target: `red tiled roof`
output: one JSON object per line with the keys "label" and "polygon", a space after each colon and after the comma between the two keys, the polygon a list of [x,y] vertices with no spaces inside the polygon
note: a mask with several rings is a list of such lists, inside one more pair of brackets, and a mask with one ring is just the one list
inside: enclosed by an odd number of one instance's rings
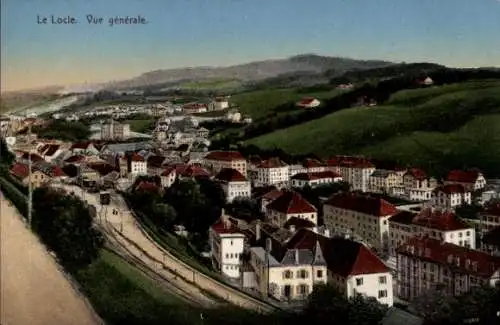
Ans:
{"label": "red tiled roof", "polygon": [[215,224],[211,226],[211,229],[218,234],[236,234],[241,233],[240,229],[232,222],[229,220],[224,221],[220,218]]}
{"label": "red tiled roof", "polygon": [[462,185],[458,184],[450,184],[446,185],[439,186],[436,188],[434,190],[435,193],[442,192],[447,194],[451,194],[464,193],[466,192],[464,187]]}
{"label": "red tiled roof", "polygon": [[75,155],[70,157],[65,160],[66,163],[77,163],[82,161],[85,160],[85,156],[81,155]]}
{"label": "red tiled roof", "polygon": [[327,162],[328,166],[338,167],[361,168],[375,168],[375,165],[369,160],[363,157],[345,156],[337,156],[330,158]]}
{"label": "red tiled roof", "polygon": [[307,158],[309,159],[305,159],[302,165],[306,168],[323,167],[327,166],[327,164],[320,161],[316,159],[315,159]]}
{"label": "red tiled roof", "polygon": [[428,209],[423,209],[413,220],[413,224],[421,226],[432,229],[443,231],[452,231],[471,228],[467,223],[459,218],[453,213],[448,211],[444,211]]}
{"label": "red tiled roof", "polygon": [[294,191],[286,191],[286,192],[273,201],[267,205],[267,209],[270,209],[281,213],[290,214],[309,213],[313,213],[317,211],[317,209],[300,195],[300,194]]}
{"label": "red tiled roof", "polygon": [[450,182],[469,183],[474,183],[477,181],[478,177],[482,175],[478,170],[470,170],[466,171],[460,170],[451,170],[447,176],[446,180]]}
{"label": "red tiled roof", "polygon": [[459,269],[462,273],[473,274],[483,277],[491,277],[496,270],[500,269],[500,257],[493,256],[481,251],[469,249],[465,247],[439,241],[439,240],[426,237],[424,238],[414,237],[409,240],[397,250],[399,254],[416,257],[416,258],[429,261],[443,265],[453,265],[454,269]]}
{"label": "red tiled roof", "polygon": [[177,169],[173,168],[175,167],[165,167],[163,171],[160,176],[168,176]]}
{"label": "red tiled roof", "polygon": [[404,176],[409,175],[413,176],[416,179],[421,181],[427,178],[427,174],[423,171],[421,169],[415,168],[411,168],[406,172]]}
{"label": "red tiled roof", "polygon": [[299,173],[291,177],[292,179],[301,180],[309,180],[307,181],[313,180],[329,178],[335,179],[336,178],[341,178],[341,175],[332,171],[324,171],[322,172],[301,173]]}
{"label": "red tiled roof", "polygon": [[19,163],[14,163],[10,170],[11,174],[17,177],[22,179],[26,178],[29,174],[29,170],[28,165]]}
{"label": "red tiled roof", "polygon": [[236,151],[215,151],[208,153],[205,157],[206,160],[229,161],[240,160],[245,160],[245,159],[241,153]]}
{"label": "red tiled roof", "polygon": [[259,168],[276,168],[285,167],[288,165],[282,161],[278,158],[270,158],[272,159],[265,160],[260,162],[257,166]]}
{"label": "red tiled roof", "polygon": [[413,220],[417,215],[417,213],[404,210],[401,210],[391,217],[389,218],[389,222],[391,223],[393,222],[401,224],[410,225],[411,225]]}
{"label": "red tiled roof", "polygon": [[30,159],[30,155],[31,157],[31,161],[34,162],[44,161],[44,159],[40,156],[36,154],[32,153],[25,152],[22,156],[21,159],[28,160]]}
{"label": "red tiled roof", "polygon": [[328,238],[320,235],[310,230],[304,229],[300,229],[287,243],[287,248],[292,249],[306,249],[313,250],[315,246],[319,243],[324,257],[327,263],[328,269],[334,273],[344,277],[366,274],[386,273],[391,271],[372,251],[362,244],[345,238]]}
{"label": "red tiled roof", "polygon": [[238,171],[234,169],[228,168],[223,168],[217,175],[215,178],[218,180],[228,182],[242,182],[246,181],[246,178]]}
{"label": "red tiled roof", "polygon": [[309,97],[301,99],[298,103],[298,105],[309,105],[315,101],[316,99],[312,97]]}
{"label": "red tiled roof", "polygon": [[63,177],[67,176],[62,169],[58,166],[53,166],[52,171],[52,177]]}
{"label": "red tiled roof", "polygon": [[346,210],[356,211],[362,213],[370,215],[382,217],[382,216],[395,215],[398,211],[396,207],[390,203],[380,198],[357,194],[351,193],[340,193],[342,194],[335,195],[326,201],[325,204]]}
{"label": "red tiled roof", "polygon": [[210,177],[211,173],[207,170],[204,168],[197,165],[192,165],[180,164],[175,166],[176,173],[181,176],[184,177]]}
{"label": "red tiled roof", "polygon": [[154,182],[148,181],[141,181],[135,186],[135,190],[138,190],[148,192],[156,192],[160,189],[159,188]]}
{"label": "red tiled roof", "polygon": [[275,189],[273,189],[262,196],[261,198],[265,200],[274,200],[278,198],[284,194],[286,192]]}
{"label": "red tiled roof", "polygon": [[500,216],[500,203],[496,203],[498,204],[493,204],[486,207],[485,212],[485,214],[496,216]]}
{"label": "red tiled roof", "polygon": [[130,155],[129,158],[131,162],[145,162],[145,161],[144,157],[136,153],[134,153]]}

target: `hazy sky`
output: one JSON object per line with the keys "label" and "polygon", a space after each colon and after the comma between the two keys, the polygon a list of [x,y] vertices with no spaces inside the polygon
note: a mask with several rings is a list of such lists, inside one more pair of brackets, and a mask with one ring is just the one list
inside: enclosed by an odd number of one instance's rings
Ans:
{"label": "hazy sky", "polygon": [[[500,0],[82,0],[1,0],[1,90],[9,90],[51,85],[103,81],[132,77],[146,71],[157,69],[205,65],[225,65],[272,58],[280,58],[302,53],[311,53],[367,59],[384,59],[400,61],[428,61],[463,67],[488,66],[500,66]],[[108,27],[108,18],[116,16],[144,16],[149,24]],[[73,25],[37,24],[37,15],[44,17],[72,15],[80,23]],[[88,25],[86,18],[88,14],[104,17],[103,25]]]}

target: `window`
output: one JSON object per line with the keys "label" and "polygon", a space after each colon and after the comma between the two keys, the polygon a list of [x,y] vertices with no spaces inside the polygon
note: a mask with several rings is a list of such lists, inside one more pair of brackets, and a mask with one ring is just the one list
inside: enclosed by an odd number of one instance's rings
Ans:
{"label": "window", "polygon": [[386,284],[386,276],[380,276],[379,279],[379,284]]}
{"label": "window", "polygon": [[322,278],[323,274],[322,270],[317,270],[317,278]]}
{"label": "window", "polygon": [[228,257],[229,259],[229,254],[228,253],[225,254],[227,259]]}
{"label": "window", "polygon": [[230,243],[231,247],[233,244],[233,240],[231,240]]}
{"label": "window", "polygon": [[387,297],[387,290],[382,290],[378,291],[378,298],[383,298]]}
{"label": "window", "polygon": [[287,270],[283,272],[283,277],[286,279],[292,279],[293,277],[293,275],[291,271]]}
{"label": "window", "polygon": [[297,277],[302,279],[306,279],[308,276],[308,272],[305,270],[301,270],[297,272]]}
{"label": "window", "polygon": [[301,295],[306,295],[308,292],[308,286],[305,284],[300,284],[298,287],[298,293]]}
{"label": "window", "polygon": [[363,285],[363,278],[356,278],[356,285],[359,286]]}

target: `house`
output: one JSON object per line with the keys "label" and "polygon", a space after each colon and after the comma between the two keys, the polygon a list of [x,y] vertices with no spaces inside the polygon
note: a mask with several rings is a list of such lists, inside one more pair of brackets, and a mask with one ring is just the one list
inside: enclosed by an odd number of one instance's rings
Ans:
{"label": "house", "polygon": [[99,154],[100,150],[100,146],[95,145],[94,143],[90,142],[86,141],[88,142],[79,142],[75,143],[70,147],[69,151],[71,151],[75,156],[75,154],[87,156],[92,156],[92,155],[96,156]]}
{"label": "house", "polygon": [[223,168],[216,176],[215,178],[221,185],[226,197],[226,202],[231,203],[234,199],[239,198],[251,198],[251,185],[249,181],[238,171],[234,169],[228,168]]}
{"label": "house", "polygon": [[203,127],[200,127],[200,128],[196,130],[196,136],[202,138],[208,138],[209,136],[209,130]]}
{"label": "house", "polygon": [[488,232],[482,237],[481,242],[481,250],[491,255],[500,256],[500,226],[497,226]]}
{"label": "house", "polygon": [[274,188],[266,193],[260,197],[261,206],[261,210],[264,214],[268,214],[266,209],[268,204],[278,198],[286,192],[284,191],[278,190]]}
{"label": "house", "polygon": [[51,162],[56,158],[63,153],[63,150],[60,144],[44,144],[37,149],[38,152],[46,161]]}
{"label": "house", "polygon": [[51,179],[49,180],[58,182],[68,178],[68,174],[67,176],[64,171],[58,166],[44,161],[42,161],[35,164],[34,164],[33,168],[36,170],[40,171]]}
{"label": "house", "polygon": [[428,76],[426,76],[426,77],[418,79],[417,82],[418,85],[423,86],[432,86],[434,83],[433,79]]}
{"label": "house", "polygon": [[385,194],[390,193],[391,188],[402,185],[402,178],[398,176],[398,175],[395,171],[389,170],[380,169],[376,169],[369,177],[369,191],[375,193],[380,193]]}
{"label": "house", "polygon": [[389,243],[389,218],[396,214],[398,211],[395,206],[380,198],[364,195],[352,193],[344,193],[333,196],[324,203],[323,210],[324,222],[328,229],[336,233],[357,237],[364,241],[378,252],[387,252]]}
{"label": "house", "polygon": [[302,188],[303,187],[308,186],[312,188],[319,186],[338,182],[342,181],[342,176],[332,171],[323,171],[321,172],[300,173],[291,177],[291,183],[293,187],[298,187]]}
{"label": "house", "polygon": [[271,223],[279,227],[283,227],[289,219],[296,217],[302,219],[308,220],[317,225],[317,209],[298,193],[294,191],[285,191],[285,192],[266,206],[267,218]]}
{"label": "house", "polygon": [[223,110],[229,108],[229,102],[227,98],[225,97],[216,97],[214,103],[214,110]]}
{"label": "house", "polygon": [[471,192],[467,191],[463,185],[457,184],[449,184],[447,185],[439,186],[434,189],[431,195],[431,204],[435,207],[445,209],[453,209],[464,204],[472,204],[472,196]]}
{"label": "house", "polygon": [[172,186],[176,179],[176,169],[173,167],[164,167],[164,168],[161,174],[160,173],[161,184],[163,188],[168,188]]}
{"label": "house", "polygon": [[403,175],[403,179],[404,197],[411,201],[427,201],[431,199],[432,191],[437,187],[437,181],[433,178],[428,177],[426,173],[420,169],[416,168],[411,168]]}
{"label": "house", "polygon": [[278,158],[273,158],[261,162],[256,166],[257,174],[257,178],[255,182],[255,186],[266,186],[273,185],[281,187],[287,187],[289,184],[289,166]]}
{"label": "house", "polygon": [[375,171],[375,165],[367,159],[363,157],[343,156],[335,156],[328,160],[327,165],[334,171],[340,174],[343,180],[351,185],[351,190],[358,190],[364,192],[368,192],[370,175]]}
{"label": "house", "polygon": [[213,265],[225,275],[231,278],[240,278],[240,269],[242,262],[242,255],[244,251],[245,237],[238,228],[230,219],[223,210],[219,221],[210,227],[209,232],[209,240]]}
{"label": "house", "polygon": [[209,171],[202,167],[196,164],[178,164],[180,165],[175,165],[176,173],[180,178],[209,178],[213,175]]}
{"label": "house", "polygon": [[[11,175],[18,179],[21,183],[27,186],[29,185],[30,181],[29,173],[29,169],[27,164],[19,163],[14,163],[10,170]],[[44,173],[40,170],[36,170],[35,168],[32,168],[31,175],[31,184],[33,188],[37,188],[42,186],[51,180],[50,176]]]}
{"label": "house", "polygon": [[486,185],[486,180],[484,176],[480,171],[476,170],[451,170],[448,174],[444,183],[447,184],[456,184],[464,186],[468,192],[473,192],[477,190],[483,189]]}
{"label": "house", "polygon": [[184,113],[189,114],[204,113],[208,111],[208,105],[203,103],[187,103],[189,104],[184,104],[182,107]]}
{"label": "house", "polygon": [[226,114],[226,119],[231,122],[235,123],[239,123],[240,122],[242,117],[241,113],[237,110],[234,109],[229,111]]}
{"label": "house", "polygon": [[444,242],[475,249],[476,243],[475,229],[459,218],[454,213],[430,208],[426,208],[418,213],[414,213],[409,211],[400,211],[389,219],[390,247],[390,256],[396,256],[396,249],[402,245],[409,239],[418,235],[425,235],[431,238]]}
{"label": "house", "polygon": [[128,159],[128,172],[134,176],[145,175],[149,174],[148,173],[147,162],[144,157],[136,153],[133,153],[127,157]]}
{"label": "house", "polygon": [[229,168],[234,169],[240,172],[243,176],[247,177],[247,162],[245,158],[239,152],[235,151],[212,151],[205,156],[203,160],[203,164],[208,168],[212,170],[214,173],[218,173],[221,169],[225,168]]}
{"label": "house", "polygon": [[250,249],[250,263],[256,274],[257,286],[260,292],[266,292],[278,300],[304,300],[312,292],[314,285],[321,283],[331,283],[348,298],[358,294],[374,298],[381,303],[392,306],[393,302],[392,283],[392,277],[389,270],[380,259],[365,246],[357,242],[342,238],[328,238],[312,231],[307,229],[300,229],[288,240],[281,244],[273,239],[267,240],[266,249],[257,246]]}
{"label": "house", "polygon": [[397,249],[398,269],[397,291],[400,298],[408,301],[416,299],[437,285],[442,285],[449,294],[456,296],[467,292],[472,288],[484,285],[494,285],[500,281],[500,257],[496,257],[483,252],[425,237],[415,237],[410,239],[403,245]]}
{"label": "house", "polygon": [[296,106],[308,109],[317,107],[322,103],[317,99],[312,97],[308,97],[302,99],[296,103]]}
{"label": "house", "polygon": [[305,172],[308,173],[312,173],[330,171],[330,169],[327,164],[327,163],[317,160],[318,159],[306,158],[302,163],[303,168],[305,168]]}
{"label": "house", "polygon": [[483,211],[479,213],[479,219],[480,227],[481,231],[485,233],[494,229],[495,228],[500,226],[500,203],[494,203],[485,207]]}

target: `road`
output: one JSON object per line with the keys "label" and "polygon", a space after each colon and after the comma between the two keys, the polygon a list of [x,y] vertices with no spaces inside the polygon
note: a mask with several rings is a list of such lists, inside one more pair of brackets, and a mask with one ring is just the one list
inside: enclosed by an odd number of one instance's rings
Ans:
{"label": "road", "polygon": [[0,193],[0,239],[1,243],[0,254],[1,271],[0,276],[0,324],[5,325],[92,325],[103,324],[86,300],[72,285],[53,258],[33,233],[25,226],[19,213]]}
{"label": "road", "polygon": [[[75,186],[61,185],[69,192],[73,192],[89,203],[97,207],[100,223],[105,224],[112,229],[115,234],[116,240],[120,241],[121,245],[127,248],[134,257],[137,258],[147,265],[155,263],[157,272],[174,273],[178,275],[177,280],[182,279],[183,290],[194,294],[200,298],[204,296],[217,305],[216,301],[224,300],[241,307],[261,312],[270,312],[276,310],[275,307],[216,280],[200,272],[181,261],[157,244],[149,236],[142,228],[135,219],[132,213],[123,199],[120,195],[114,195],[110,205],[105,208],[101,207],[98,201],[98,194],[83,193],[81,189]],[[217,296],[220,299],[210,299],[209,297]],[[113,214],[113,209],[120,212],[117,214]],[[210,295],[204,293],[209,291]]]}

